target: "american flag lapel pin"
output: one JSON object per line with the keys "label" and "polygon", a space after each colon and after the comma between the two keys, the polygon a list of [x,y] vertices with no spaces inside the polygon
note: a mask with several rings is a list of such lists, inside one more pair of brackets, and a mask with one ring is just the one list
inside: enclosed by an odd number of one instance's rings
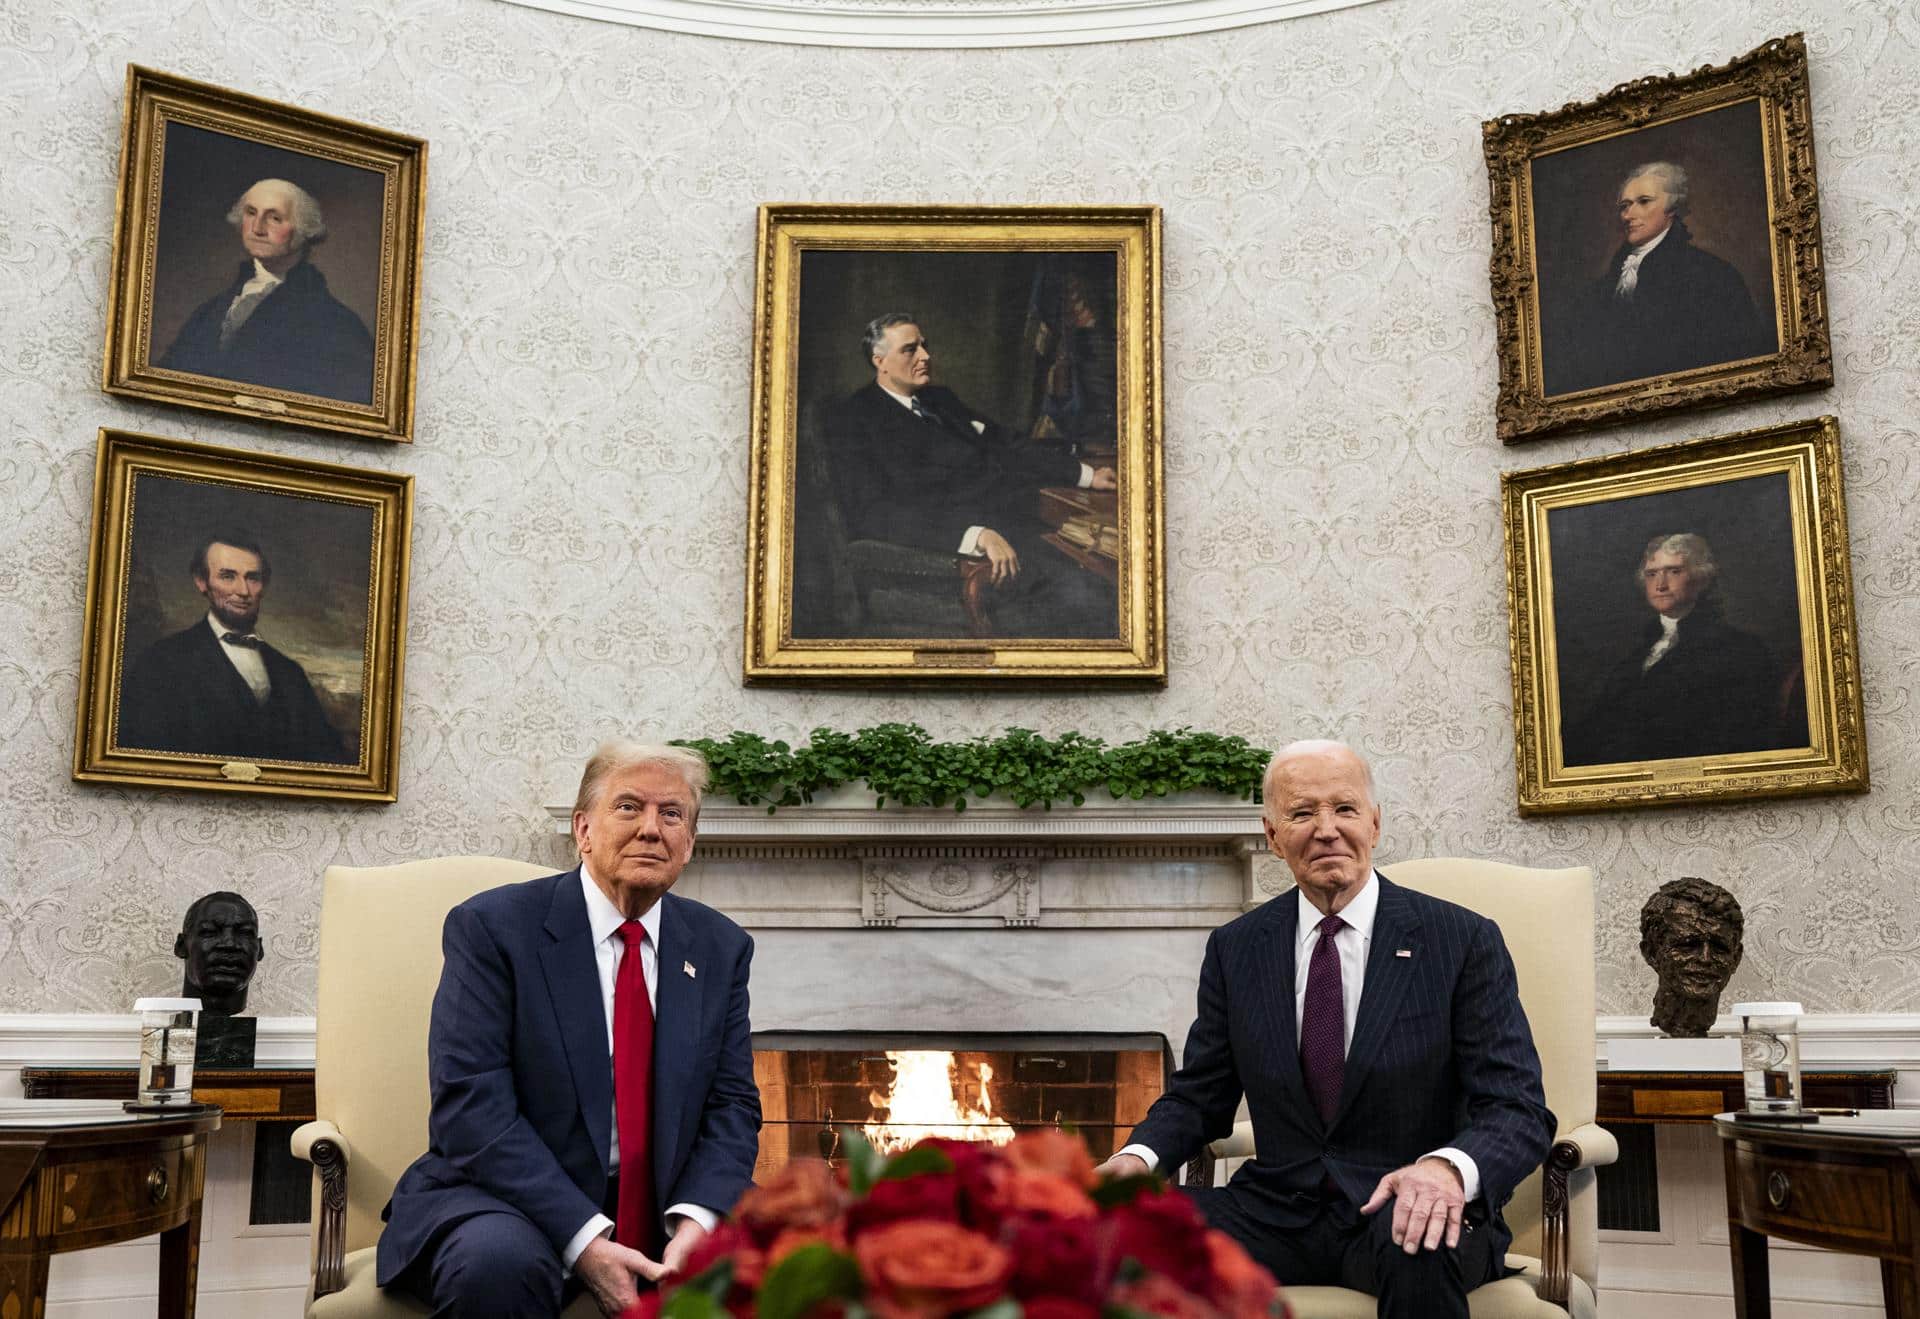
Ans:
{"label": "american flag lapel pin", "polygon": [[1395,949],[1395,957],[1402,958],[1410,959],[1412,956],[1412,950],[1408,949]]}
{"label": "american flag lapel pin", "polygon": [[692,978],[697,978],[697,974],[696,969],[690,961],[683,962],[683,970],[687,977]]}

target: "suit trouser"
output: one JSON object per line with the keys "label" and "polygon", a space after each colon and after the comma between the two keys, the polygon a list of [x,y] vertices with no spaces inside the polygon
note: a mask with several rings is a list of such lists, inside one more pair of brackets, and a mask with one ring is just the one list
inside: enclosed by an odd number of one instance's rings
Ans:
{"label": "suit trouser", "polygon": [[[432,1319],[552,1319],[584,1289],[577,1276],[568,1276],[547,1238],[526,1217],[503,1205],[501,1212],[478,1214],[449,1224],[410,1267],[389,1285],[432,1307]],[[603,1211],[610,1218],[617,1214],[617,1176],[611,1180]]]}
{"label": "suit trouser", "polygon": [[1504,1272],[1505,1260],[1492,1260],[1488,1232],[1464,1223],[1459,1246],[1409,1254],[1391,1241],[1393,1200],[1370,1216],[1360,1216],[1355,1206],[1340,1197],[1320,1204],[1318,1212],[1303,1228],[1280,1230],[1247,1214],[1231,1187],[1188,1190],[1210,1225],[1234,1238],[1284,1286],[1337,1285],[1376,1296],[1380,1319],[1468,1319],[1467,1292]]}
{"label": "suit trouser", "polygon": [[1064,636],[1078,638],[1110,638],[1118,636],[1117,586],[1082,568],[1042,540],[1021,535],[1010,539],[1019,557],[1020,570],[1013,580],[991,590],[986,601],[998,636]]}

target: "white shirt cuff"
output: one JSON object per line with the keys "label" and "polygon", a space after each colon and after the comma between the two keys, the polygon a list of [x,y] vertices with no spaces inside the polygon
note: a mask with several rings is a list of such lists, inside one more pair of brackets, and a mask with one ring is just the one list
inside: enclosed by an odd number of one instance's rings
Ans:
{"label": "white shirt cuff", "polygon": [[603,1214],[595,1214],[572,1238],[562,1253],[563,1270],[570,1275],[579,1257],[594,1239],[607,1236],[614,1229],[614,1223]]}
{"label": "white shirt cuff", "polygon": [[1094,469],[1086,463],[1080,463],[1080,474],[1077,484],[1078,488],[1086,489],[1092,487]]}
{"label": "white shirt cuff", "polygon": [[1149,1147],[1142,1144],[1131,1144],[1122,1148],[1118,1153],[1135,1155],[1144,1161],[1149,1173],[1157,1171],[1159,1162],[1157,1154]]}
{"label": "white shirt cuff", "polygon": [[958,553],[962,555],[974,555],[979,553],[978,544],[979,537],[987,528],[980,525],[968,527],[958,548]]}
{"label": "white shirt cuff", "polygon": [[1471,1202],[1480,1195],[1480,1178],[1475,1160],[1463,1151],[1452,1147],[1444,1147],[1431,1152],[1423,1157],[1437,1157],[1445,1160],[1455,1167],[1462,1179],[1465,1200]]}
{"label": "white shirt cuff", "polygon": [[665,1214],[671,1230],[670,1220],[677,1216],[689,1219],[710,1233],[716,1227],[720,1216],[709,1208],[689,1203],[677,1203],[666,1210]]}

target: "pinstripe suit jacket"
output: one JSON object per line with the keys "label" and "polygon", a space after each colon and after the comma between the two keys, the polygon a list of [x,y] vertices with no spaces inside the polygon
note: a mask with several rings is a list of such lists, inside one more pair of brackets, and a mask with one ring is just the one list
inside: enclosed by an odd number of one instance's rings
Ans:
{"label": "pinstripe suit jacket", "polygon": [[1512,962],[1495,923],[1462,907],[1397,886],[1381,873],[1379,902],[1339,1107],[1330,1125],[1323,1122],[1304,1085],[1296,1037],[1294,984],[1298,902],[1293,889],[1215,931],[1209,938],[1198,986],[1198,1015],[1187,1039],[1182,1066],[1130,1139],[1154,1149],[1164,1169],[1186,1162],[1206,1142],[1229,1134],[1244,1091],[1259,1153],[1235,1174],[1229,1187],[1248,1214],[1279,1229],[1300,1226],[1317,1215],[1323,1176],[1353,1205],[1364,1203],[1382,1175],[1448,1145],[1471,1155],[1481,1174],[1481,1200],[1469,1207],[1470,1221],[1487,1223],[1500,1259],[1511,1239],[1499,1212],[1518,1183],[1543,1161],[1556,1124],[1545,1105],[1538,1058],[1518,995]]}

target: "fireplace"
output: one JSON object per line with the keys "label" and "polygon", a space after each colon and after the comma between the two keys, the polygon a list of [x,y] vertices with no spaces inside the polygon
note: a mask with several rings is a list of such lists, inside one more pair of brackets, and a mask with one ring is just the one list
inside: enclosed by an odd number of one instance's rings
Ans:
{"label": "fireplace", "polygon": [[902,1148],[927,1135],[1004,1143],[1020,1131],[1061,1125],[1081,1136],[1097,1160],[1112,1154],[1162,1091],[1173,1062],[1167,1040],[1158,1033],[1077,1032],[767,1031],[754,1035],[754,1065],[764,1114],[755,1177],[762,1180],[794,1157],[841,1157],[843,1129],[857,1129],[882,1149]]}

